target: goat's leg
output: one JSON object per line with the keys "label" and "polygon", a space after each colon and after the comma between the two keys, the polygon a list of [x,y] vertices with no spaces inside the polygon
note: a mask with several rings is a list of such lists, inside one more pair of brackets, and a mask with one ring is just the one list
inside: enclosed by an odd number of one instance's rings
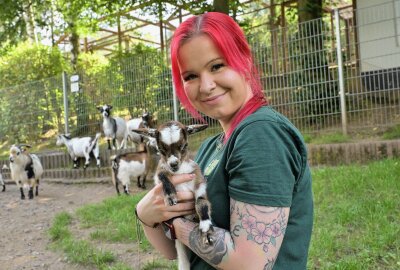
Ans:
{"label": "goat's leg", "polygon": [[196,212],[200,220],[199,226],[200,236],[201,234],[202,245],[212,245],[214,240],[213,241],[212,235],[214,231],[211,220],[211,205],[205,193],[206,189],[206,184],[202,183],[197,189],[195,193],[195,206]]}
{"label": "goat's leg", "polygon": [[114,137],[112,140],[113,149],[118,149],[116,144],[116,140]]}
{"label": "goat's leg", "polygon": [[73,168],[76,169],[77,169],[79,164],[78,161],[79,163],[78,157],[75,157],[73,160]]}
{"label": "goat's leg", "polygon": [[142,187],[140,181],[140,176],[138,176],[137,179],[137,187],[140,188]]}
{"label": "goat's leg", "polygon": [[117,180],[115,184],[116,190],[118,195],[120,195],[119,186],[118,182]]}
{"label": "goat's leg", "polygon": [[129,193],[128,184],[124,185],[123,184],[124,192],[127,196],[128,194],[129,196]]}
{"label": "goat's leg", "polygon": [[35,195],[38,196],[39,194],[38,190],[39,188],[39,179],[36,179],[36,190]]}
{"label": "goat's leg", "polygon": [[89,166],[90,162],[90,157],[89,153],[86,153],[84,154],[85,158],[85,163],[83,168],[85,169]]}
{"label": "goat's leg", "polygon": [[28,195],[29,193],[28,197],[29,195],[29,199],[33,199],[34,195],[33,194],[33,186],[30,186],[29,188],[29,192]]}
{"label": "goat's leg", "polygon": [[3,186],[2,192],[4,192],[6,189],[6,187],[4,183]]}
{"label": "goat's leg", "polygon": [[23,189],[23,187],[20,187],[20,189],[21,199],[24,200],[25,199],[25,195]]}
{"label": "goat's leg", "polygon": [[94,157],[96,160],[96,164],[99,169],[100,167],[100,160],[101,162],[99,154],[99,149],[95,147],[96,148],[92,150],[92,153]]}
{"label": "goat's leg", "polygon": [[111,147],[111,140],[109,139],[107,139],[108,146],[108,150],[109,150],[113,149]]}
{"label": "goat's leg", "polygon": [[142,183],[141,185],[142,189],[146,189],[145,183],[146,181],[146,176],[147,175],[143,176]]}
{"label": "goat's leg", "polygon": [[174,186],[171,182],[166,174],[162,172],[158,174],[158,178],[162,184],[163,188],[164,196],[164,201],[166,205],[171,205],[169,206],[176,205],[178,203],[176,190]]}

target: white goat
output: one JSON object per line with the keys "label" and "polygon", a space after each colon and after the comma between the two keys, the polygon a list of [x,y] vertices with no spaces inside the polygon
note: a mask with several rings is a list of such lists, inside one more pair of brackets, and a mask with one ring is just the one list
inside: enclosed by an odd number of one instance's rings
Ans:
{"label": "white goat", "polygon": [[119,188],[119,184],[123,185],[124,193],[128,195],[129,193],[129,189],[130,179],[137,177],[137,186],[140,188],[147,189],[145,184],[147,175],[156,168],[158,156],[157,155],[157,144],[155,139],[149,137],[144,139],[145,141],[145,147],[144,151],[127,153],[111,156],[112,180],[118,194],[120,194]]}
{"label": "white goat", "polygon": [[127,129],[125,120],[119,117],[111,117],[111,111],[113,107],[110,105],[104,105],[96,108],[103,114],[103,131],[107,139],[108,145],[108,149],[111,150],[111,139],[112,141],[113,150],[117,148],[119,149],[126,148],[127,133]]}
{"label": "white goat", "polygon": [[141,117],[137,118],[136,118],[126,121],[128,134],[127,137],[135,146],[140,144],[143,143],[142,138],[143,140],[143,136],[141,136],[137,133],[133,131],[132,130],[140,128],[155,128],[153,117],[149,112],[144,112]]}
{"label": "white goat", "polygon": [[[212,235],[214,231],[211,222],[211,205],[207,198],[206,189],[206,182],[201,172],[200,168],[194,161],[189,158],[187,149],[188,143],[188,135],[205,129],[208,125],[192,125],[186,126],[179,122],[175,121],[171,121],[162,125],[157,129],[142,129],[134,130],[135,132],[156,138],[158,148],[161,157],[155,175],[155,183],[157,184],[161,182],[163,186],[165,205],[173,205],[177,204],[177,199],[176,190],[183,191],[192,191],[195,196],[195,203],[196,215],[185,216],[194,221],[197,217],[200,221],[199,228],[203,246],[213,245],[213,239]],[[190,264],[187,255],[187,247],[179,241],[175,241],[178,257],[178,268],[181,270],[186,269],[190,269]],[[197,176],[192,180],[178,185],[174,187],[170,180],[171,177],[176,174],[183,174],[185,173],[192,173]]]}
{"label": "white goat", "polygon": [[57,135],[56,146],[60,146],[64,144],[67,148],[69,154],[73,161],[73,167],[78,169],[79,165],[79,158],[85,158],[84,170],[90,163],[90,154],[95,157],[97,166],[100,167],[99,146],[99,139],[102,133],[97,133],[94,138],[88,137],[81,137],[71,138],[68,134],[63,134]]}
{"label": "white goat", "polygon": [[42,176],[43,172],[43,168],[39,158],[34,154],[30,154],[26,151],[25,147],[32,147],[28,145],[12,145],[10,149],[10,158],[9,156],[10,163],[11,177],[15,182],[17,186],[20,190],[21,195],[21,199],[25,199],[23,188],[25,185],[29,185],[29,199],[33,199],[34,195],[33,194],[34,187],[36,189],[35,195],[38,196],[39,181]]}

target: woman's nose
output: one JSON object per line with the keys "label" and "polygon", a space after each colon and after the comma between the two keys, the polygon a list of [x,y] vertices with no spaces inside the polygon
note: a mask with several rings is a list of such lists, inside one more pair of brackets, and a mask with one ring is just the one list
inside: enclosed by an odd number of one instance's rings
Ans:
{"label": "woman's nose", "polygon": [[209,76],[205,75],[201,77],[200,92],[208,93],[213,90],[216,86],[216,84],[211,76]]}

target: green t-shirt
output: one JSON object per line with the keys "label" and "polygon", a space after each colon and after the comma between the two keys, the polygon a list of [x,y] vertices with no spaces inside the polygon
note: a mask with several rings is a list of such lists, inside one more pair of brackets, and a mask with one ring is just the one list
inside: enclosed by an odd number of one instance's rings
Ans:
{"label": "green t-shirt", "polygon": [[[212,206],[212,220],[215,226],[230,230],[230,197],[241,202],[263,206],[278,207],[290,207],[290,213],[284,239],[273,269],[306,269],[307,258],[312,229],[313,217],[313,203],[310,171],[307,161],[307,151],[301,135],[289,120],[268,106],[259,109],[242,121],[234,131],[224,146],[220,143],[220,134],[206,140],[199,149],[196,159],[207,179],[207,193]],[[190,257],[191,269],[214,269],[212,267],[192,252]]]}

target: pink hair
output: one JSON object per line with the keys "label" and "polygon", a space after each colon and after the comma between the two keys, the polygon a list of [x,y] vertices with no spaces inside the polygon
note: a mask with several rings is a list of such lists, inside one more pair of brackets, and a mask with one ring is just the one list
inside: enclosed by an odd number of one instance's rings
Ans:
{"label": "pink hair", "polygon": [[205,34],[212,39],[215,45],[227,62],[228,65],[245,78],[249,83],[253,93],[253,97],[235,116],[232,122],[230,130],[226,132],[224,140],[227,140],[236,126],[245,118],[259,108],[267,103],[261,84],[257,70],[254,63],[250,47],[242,30],[234,20],[226,14],[215,12],[209,12],[201,15],[193,16],[181,23],[174,33],[171,43],[171,55],[172,75],[176,93],[180,101],[187,111],[195,118],[205,121],[197,110],[193,107],[188,98],[184,89],[178,62],[179,49],[186,41],[198,35]]}

